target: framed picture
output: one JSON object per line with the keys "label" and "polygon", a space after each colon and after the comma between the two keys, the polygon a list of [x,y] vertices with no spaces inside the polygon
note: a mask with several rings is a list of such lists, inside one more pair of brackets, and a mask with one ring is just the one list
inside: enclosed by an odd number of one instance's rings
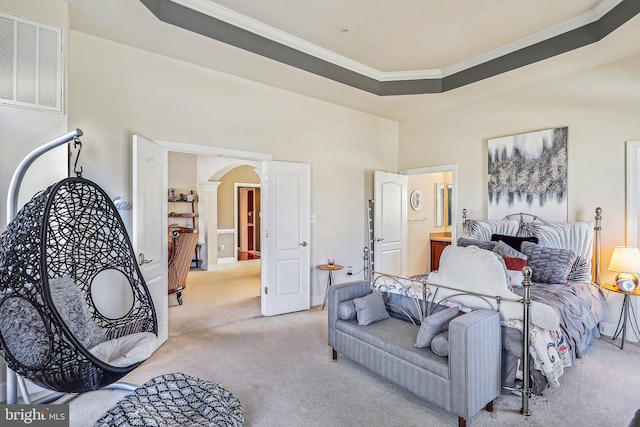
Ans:
{"label": "framed picture", "polygon": [[567,221],[568,214],[567,193],[568,149],[568,127],[563,127],[491,139],[488,142],[488,219],[501,219],[509,214],[523,212],[533,214],[546,221]]}

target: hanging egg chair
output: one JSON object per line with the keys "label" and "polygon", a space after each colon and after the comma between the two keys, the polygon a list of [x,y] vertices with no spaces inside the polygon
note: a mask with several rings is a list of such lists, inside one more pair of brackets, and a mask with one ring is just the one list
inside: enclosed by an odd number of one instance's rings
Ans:
{"label": "hanging egg chair", "polygon": [[[141,274],[125,227],[112,201],[98,185],[79,176],[62,180],[34,196],[18,213],[0,237],[0,351],[10,369],[39,386],[64,393],[78,393],[100,389],[117,381],[144,361],[154,351],[157,332],[157,320],[150,293]],[[117,311],[109,306],[113,299],[119,300]]]}

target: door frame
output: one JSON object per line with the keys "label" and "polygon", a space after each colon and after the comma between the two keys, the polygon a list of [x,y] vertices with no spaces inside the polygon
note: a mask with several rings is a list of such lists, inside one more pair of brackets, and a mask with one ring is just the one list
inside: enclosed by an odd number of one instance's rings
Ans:
{"label": "door frame", "polygon": [[458,218],[459,218],[458,211],[457,195],[458,193],[458,181],[457,164],[446,164],[444,165],[432,166],[408,169],[401,170],[397,173],[405,175],[416,175],[436,173],[447,172],[451,172],[452,180],[451,185],[452,183],[451,208],[452,213],[451,222],[451,237],[452,245],[456,244],[457,240]]}
{"label": "door frame", "polygon": [[[244,187],[261,188],[261,183],[245,183],[236,182],[234,185],[234,255],[235,261],[238,261],[238,251],[239,229],[240,225],[238,224],[239,204],[238,195],[238,191],[240,187]],[[260,180],[262,179],[259,173]]]}

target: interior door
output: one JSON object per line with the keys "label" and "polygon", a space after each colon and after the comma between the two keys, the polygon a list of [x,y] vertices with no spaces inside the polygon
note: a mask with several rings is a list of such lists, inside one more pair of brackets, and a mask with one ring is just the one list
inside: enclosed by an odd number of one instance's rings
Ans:
{"label": "interior door", "polygon": [[265,161],[262,166],[261,205],[261,247],[266,248],[262,253],[262,287],[261,310],[262,314],[268,316],[309,309],[310,303],[310,166],[306,164],[272,161]]}
{"label": "interior door", "polygon": [[155,143],[134,134],[133,142],[133,246],[139,262],[139,266],[151,294],[158,320],[158,346],[168,339],[168,248],[167,231],[168,227],[167,208],[168,180],[167,176],[168,164],[168,154],[166,149]]}
{"label": "interior door", "polygon": [[378,171],[374,171],[374,264],[373,269],[379,272],[396,275],[405,275],[408,267],[407,247],[408,199],[408,176]]}

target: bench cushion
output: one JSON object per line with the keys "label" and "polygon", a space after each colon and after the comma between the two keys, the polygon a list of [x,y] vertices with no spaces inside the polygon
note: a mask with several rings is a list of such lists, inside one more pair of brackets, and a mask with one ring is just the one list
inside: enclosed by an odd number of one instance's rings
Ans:
{"label": "bench cushion", "polygon": [[354,320],[337,320],[336,329],[354,337],[428,371],[447,379],[449,378],[448,358],[435,355],[430,348],[416,348],[414,345],[419,326],[391,317],[369,325],[361,326]]}

